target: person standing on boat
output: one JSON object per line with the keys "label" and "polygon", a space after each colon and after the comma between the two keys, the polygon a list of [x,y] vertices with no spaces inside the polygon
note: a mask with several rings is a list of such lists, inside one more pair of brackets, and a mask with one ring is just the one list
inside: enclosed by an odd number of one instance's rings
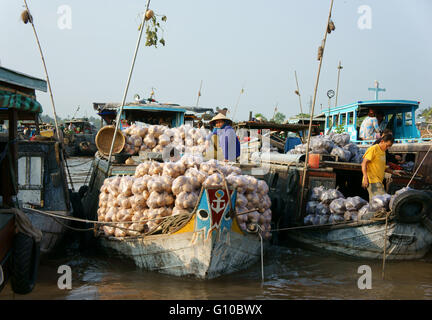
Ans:
{"label": "person standing on boat", "polygon": [[376,116],[378,123],[379,130],[381,135],[383,134],[386,129],[386,128],[388,124],[389,123],[385,120],[385,116],[383,112],[379,111],[377,111],[376,114]]}
{"label": "person standing on boat", "polygon": [[235,131],[231,126],[231,120],[221,113],[220,113],[211,119],[210,124],[215,126],[215,129],[212,133],[212,139],[217,135],[218,148],[222,148],[223,157],[225,161],[230,161],[235,162],[240,155],[240,143]]}
{"label": "person standing on boat", "polygon": [[393,170],[386,167],[386,151],[393,145],[394,139],[393,135],[389,134],[383,136],[379,143],[369,147],[363,157],[362,168],[363,177],[362,182],[362,186],[368,190],[369,196],[369,200],[371,200],[373,196],[386,194],[386,192],[383,183],[384,177],[386,172],[400,176],[400,170]]}
{"label": "person standing on boat", "polygon": [[380,129],[378,121],[375,115],[375,111],[373,109],[369,109],[369,112],[367,117],[365,118],[361,124],[360,129],[359,135],[360,139],[365,140],[374,140],[379,138],[380,136]]}

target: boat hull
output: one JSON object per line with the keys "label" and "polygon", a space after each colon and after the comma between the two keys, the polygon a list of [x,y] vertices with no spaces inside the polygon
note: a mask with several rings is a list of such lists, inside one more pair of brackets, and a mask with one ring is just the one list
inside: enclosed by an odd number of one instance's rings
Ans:
{"label": "boat hull", "polygon": [[390,222],[387,227],[387,231],[384,223],[373,223],[356,226],[343,227],[332,229],[320,228],[316,230],[312,230],[290,231],[290,238],[313,247],[335,253],[354,257],[372,259],[382,259],[384,254],[384,248],[385,248],[387,260],[407,260],[420,259],[430,250],[432,243],[432,234],[426,227],[421,224],[403,224],[396,222]]}
{"label": "boat hull", "polygon": [[[54,251],[62,240],[67,228],[66,226],[70,226],[70,221],[65,219],[60,219],[60,218],[56,220],[53,218],[31,210],[32,209],[22,208],[23,212],[28,216],[33,226],[41,231],[43,235],[40,244],[40,248],[41,254],[48,254]],[[51,211],[54,213],[66,217],[72,217],[72,211]]]}
{"label": "boat hull", "polygon": [[120,256],[132,259],[138,267],[148,270],[176,276],[189,276],[201,279],[211,279],[245,269],[259,261],[260,257],[260,241],[257,235],[242,234],[235,232],[226,233],[219,238],[219,234],[215,232],[207,239],[197,237],[196,231],[175,234],[163,235],[156,235],[138,238],[100,238],[100,243],[103,248]]}

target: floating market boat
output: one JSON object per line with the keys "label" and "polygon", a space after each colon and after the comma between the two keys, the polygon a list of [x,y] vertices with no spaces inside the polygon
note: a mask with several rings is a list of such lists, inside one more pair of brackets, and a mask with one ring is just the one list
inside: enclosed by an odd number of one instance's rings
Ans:
{"label": "floating market boat", "polygon": [[[2,183],[0,187],[4,196],[3,201],[10,205],[17,206],[30,218],[32,225],[41,230],[43,234],[39,249],[43,253],[50,253],[61,241],[68,222],[56,220],[48,216],[41,214],[34,210],[55,212],[65,217],[72,216],[72,210],[69,197],[69,193],[64,166],[60,156],[61,146],[58,142],[49,137],[40,136],[37,126],[35,140],[18,140],[14,143],[9,143],[8,136],[0,136],[0,142],[6,146],[5,152],[7,156],[12,155],[16,158],[16,166],[11,170],[5,170],[4,181],[12,180],[12,184]],[[34,120],[37,125],[37,117],[42,111],[42,106],[36,101],[35,90],[46,91],[47,87],[46,81],[22,74],[12,70],[0,67],[0,81],[1,85],[0,98],[0,109],[5,111],[14,119]],[[17,202],[13,204],[11,195],[16,195]],[[2,160],[2,166],[6,166],[7,157]],[[17,129],[13,127],[9,127],[9,132]],[[9,145],[9,153],[7,149]]]}
{"label": "floating market boat", "polygon": [[[245,232],[240,229],[237,218],[232,212],[230,204],[234,204],[236,200],[236,191],[230,191],[231,203],[226,190],[218,188],[203,188],[196,208],[187,216],[183,223],[172,230],[166,230],[165,233],[145,236],[120,238],[112,237],[101,237],[100,242],[103,248],[114,252],[118,255],[132,259],[138,267],[176,276],[189,276],[201,279],[210,279],[245,269],[259,261],[262,243],[256,229],[250,233]],[[173,220],[178,219],[179,216],[172,216]]]}
{"label": "floating market boat", "polygon": [[[358,118],[367,113],[368,108],[382,111],[392,130],[395,134],[396,142],[389,150],[390,154],[397,154],[408,161],[408,156],[413,163],[409,174],[394,176],[385,181],[387,193],[392,194],[410,183],[411,188],[420,189],[399,197],[399,204],[389,219],[386,227],[385,219],[375,219],[352,221],[336,225],[320,225],[304,226],[304,219],[306,215],[305,207],[313,187],[323,186],[329,189],[337,188],[346,197],[359,196],[368,200],[368,192],[361,187],[362,175],[361,164],[338,161],[337,157],[327,155],[316,155],[314,164],[309,158],[309,167],[306,172],[304,191],[302,194],[302,184],[304,169],[305,154],[284,154],[272,152],[255,153],[250,156],[257,163],[254,168],[260,167],[265,169],[259,177],[268,182],[272,203],[273,223],[276,229],[292,229],[279,232],[274,238],[284,241],[289,239],[340,254],[364,258],[382,258],[385,247],[387,260],[404,260],[421,258],[430,250],[432,243],[432,198],[429,193],[420,190],[432,190],[432,156],[429,152],[432,144],[426,139],[421,138],[415,124],[415,112],[419,103],[415,101],[395,100],[375,100],[366,102],[361,101],[344,107],[331,108],[326,114],[326,129],[331,129],[331,116],[335,125],[342,125],[350,135],[353,142],[357,142],[359,147],[365,149],[372,141],[357,140]],[[253,166],[249,165],[250,174],[254,175],[252,170]]]}
{"label": "floating market boat", "polygon": [[[187,214],[182,216],[174,215],[162,223],[165,227],[155,233],[137,236],[119,237],[100,235],[98,241],[102,248],[118,255],[132,259],[141,268],[177,276],[191,276],[203,279],[209,279],[244,269],[257,262],[260,257],[261,240],[256,228],[249,232],[240,229],[237,217],[233,215],[230,204],[236,202],[236,191],[231,190],[229,196],[227,190],[220,188],[210,188],[202,188],[197,204],[194,209]],[[107,177],[122,175],[135,175],[136,165],[149,158],[149,154],[140,152],[140,156],[132,156],[136,164],[130,165],[114,161],[109,166],[107,156],[108,150],[96,154],[88,189],[82,201],[88,219],[96,221],[101,187]],[[183,124],[186,109],[179,106],[173,106],[149,104],[135,105],[124,106],[123,120],[148,122],[147,117],[154,119],[161,119],[171,127],[177,127]],[[153,159],[162,160],[153,153]]]}

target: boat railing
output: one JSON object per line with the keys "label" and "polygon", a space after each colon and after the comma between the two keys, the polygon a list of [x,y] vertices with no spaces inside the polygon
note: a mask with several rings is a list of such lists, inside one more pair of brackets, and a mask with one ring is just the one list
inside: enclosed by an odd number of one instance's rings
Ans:
{"label": "boat railing", "polygon": [[[413,138],[395,139],[394,142],[397,143],[418,143],[431,142],[432,140],[432,138],[426,138],[422,137],[424,138]],[[351,140],[352,143],[363,145],[371,145],[377,140]]]}

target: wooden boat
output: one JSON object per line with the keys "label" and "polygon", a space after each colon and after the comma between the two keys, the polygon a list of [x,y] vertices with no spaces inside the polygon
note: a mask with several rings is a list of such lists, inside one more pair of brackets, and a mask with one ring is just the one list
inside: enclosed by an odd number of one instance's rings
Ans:
{"label": "wooden boat", "polygon": [[[257,233],[245,233],[239,227],[237,219],[231,212],[226,190],[218,188],[203,188],[200,197],[198,204],[183,226],[165,234],[156,234],[147,236],[122,238],[109,237],[100,239],[100,243],[104,249],[122,256],[132,259],[138,267],[151,271],[155,271],[176,276],[190,276],[202,279],[210,279],[245,269],[259,261],[261,247],[260,238]],[[235,203],[236,191],[231,191],[231,203]]]}
{"label": "wooden boat", "polygon": [[40,244],[41,253],[45,254],[53,251],[61,241],[65,232],[70,224],[68,220],[61,219],[62,221],[40,213],[34,210],[53,212],[62,216],[69,217],[73,215],[73,210],[70,201],[65,171],[59,155],[61,151],[59,142],[54,141],[19,141],[18,146],[18,200],[23,210],[31,220],[32,224],[43,232],[43,237]]}
{"label": "wooden boat", "polygon": [[[387,228],[387,234],[383,221],[368,220],[355,223],[347,223],[340,225],[304,226],[305,208],[310,192],[314,187],[323,186],[329,189],[338,188],[346,197],[358,195],[368,200],[368,192],[361,187],[362,172],[360,164],[354,163],[330,161],[321,156],[319,168],[309,168],[306,172],[305,189],[301,200],[301,186],[304,163],[304,155],[272,153],[263,153],[258,157],[259,165],[249,164],[248,173],[254,175],[252,168],[255,166],[263,168],[265,173],[257,177],[265,180],[268,184],[270,190],[269,194],[272,201],[272,222],[275,229],[295,228],[273,234],[273,242],[282,242],[293,240],[321,249],[336,253],[362,258],[382,258],[385,245],[387,259],[401,260],[416,259],[423,257],[432,247],[432,208],[430,207],[429,213],[410,223],[404,223],[402,218],[396,215],[390,219]],[[398,154],[409,155],[416,161],[413,170],[417,169],[430,148],[432,144],[427,142],[413,143],[401,143],[406,140],[403,136],[399,136],[400,143],[395,143],[389,152]],[[430,152],[411,184],[411,188],[431,190],[432,186],[432,156]],[[398,190],[407,185],[412,175],[404,175],[400,177],[394,176],[386,184],[386,189],[389,194],[393,194]],[[415,199],[406,199],[408,205],[412,205],[413,211],[420,210]],[[421,208],[431,205],[422,199]],[[397,132],[401,132],[405,129],[396,128]],[[247,165],[241,164],[245,169]],[[412,102],[409,111],[411,112]]]}
{"label": "wooden boat", "polygon": [[[8,148],[6,160],[1,163],[2,181],[11,181],[12,183],[5,183],[0,185],[0,192],[3,196],[3,202],[10,207],[18,207],[27,214],[34,226],[43,232],[43,237],[40,244],[40,252],[49,253],[57,246],[62,239],[68,221],[58,222],[47,216],[35,212],[32,208],[42,211],[54,211],[65,216],[72,216],[72,210],[69,197],[69,193],[64,166],[60,156],[61,146],[58,142],[49,137],[40,136],[37,128],[37,135],[34,140],[16,140],[17,126],[10,126],[17,120],[33,120],[38,125],[38,114],[42,113],[42,107],[36,99],[35,90],[47,91],[46,81],[22,74],[12,70],[0,67],[0,110],[5,110],[5,115],[9,114],[9,134],[0,134],[0,149]],[[7,166],[8,156],[15,165]],[[12,201],[15,194],[17,201]],[[7,143],[12,140],[16,143]]]}

